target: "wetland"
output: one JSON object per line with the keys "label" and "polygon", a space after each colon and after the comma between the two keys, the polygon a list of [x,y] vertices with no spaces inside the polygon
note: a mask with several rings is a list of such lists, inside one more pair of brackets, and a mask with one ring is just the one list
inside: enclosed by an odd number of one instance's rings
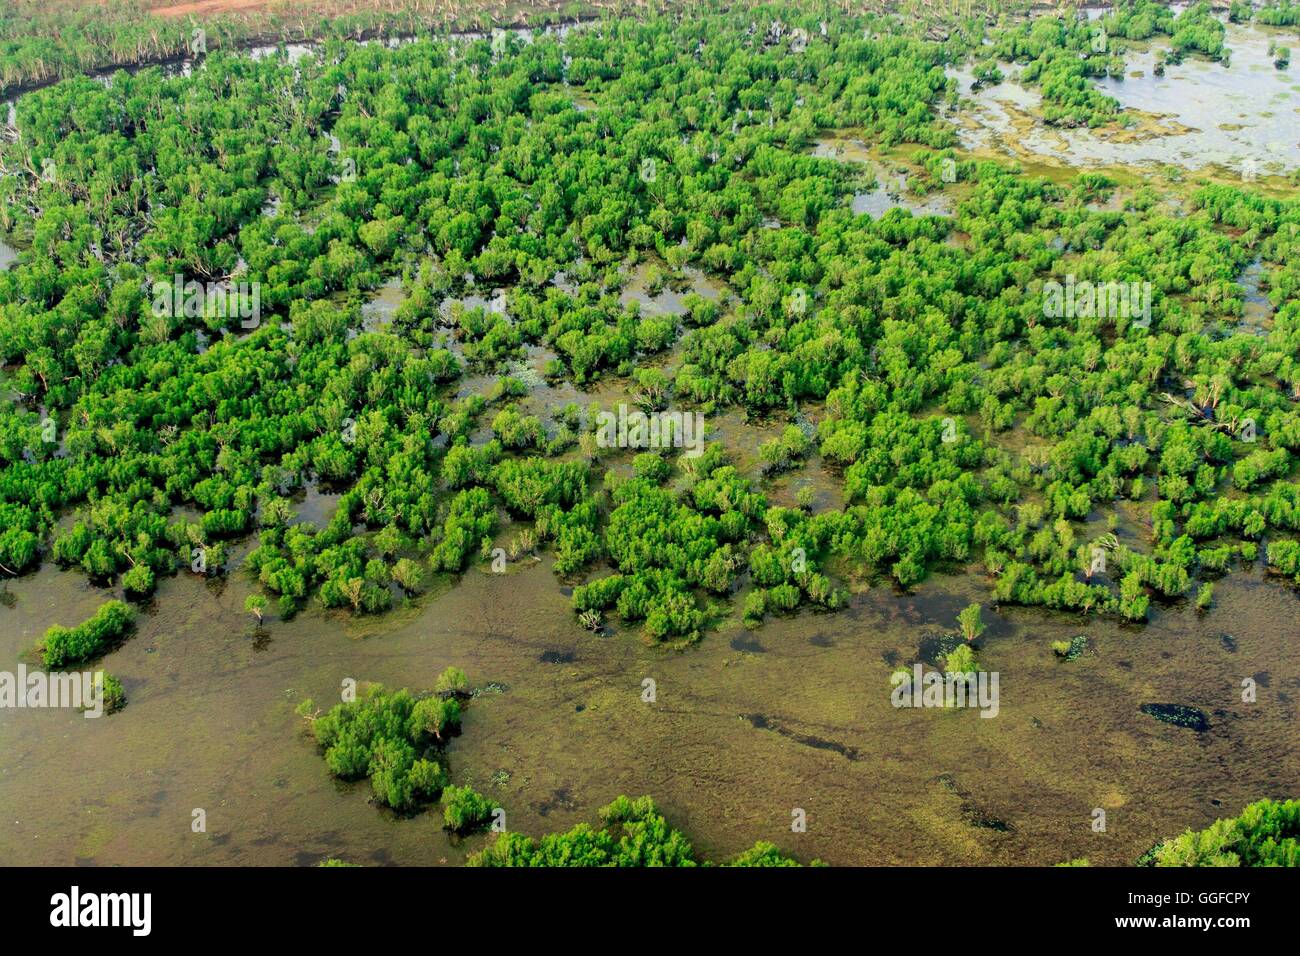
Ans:
{"label": "wetland", "polygon": [[[509,829],[535,838],[589,821],[617,796],[647,794],[706,859],[730,859],[762,839],[802,862],[854,865],[1131,865],[1157,842],[1298,789],[1300,373],[1295,180],[1300,89],[1272,59],[1286,28],[1226,23],[1229,65],[1196,55],[1154,70],[1167,36],[1127,45],[1124,73],[1090,78],[1121,115],[1094,129],[1045,121],[1045,92],[1008,60],[1000,83],[977,81],[978,42],[958,57],[925,37],[865,38],[859,20],[827,13],[836,29],[802,50],[726,19],[526,32],[377,43],[272,47],[24,93],[12,111],[25,134],[0,152],[33,168],[49,153],[90,185],[6,184],[15,227],[0,248],[4,415],[0,422],[0,668],[30,661],[51,625],[76,626],[112,597],[130,602],[134,632],[88,662],[120,679],[128,704],[104,720],[65,710],[0,709],[0,858],[12,865],[462,865],[495,835],[448,833],[439,811],[397,812],[377,801],[367,781],[332,776],[298,704],[333,704],[350,682],[427,692],[448,666],[464,669],[472,692],[458,731],[438,752],[450,778],[504,807]],[[977,666],[1001,676],[998,713],[891,706],[891,673],[950,654],[960,613],[982,604]],[[208,317],[153,317],[123,289],[172,268],[188,275],[251,275],[275,319],[248,334]],[[1095,278],[1150,279],[1157,288],[1156,328],[1146,337],[1106,316],[1050,317],[1035,301],[1045,278],[1075,270]],[[594,449],[592,412],[619,406],[701,410],[712,447],[698,465],[640,448]],[[145,186],[91,161],[104,142],[136,138],[135,109],[177,134],[190,121],[164,104],[219,89],[247,108],[204,115],[209,141],[151,153]],[[687,74],[679,58],[748,72],[732,89]],[[212,177],[214,209],[175,171],[202,164]],[[610,64],[652,61],[654,94]],[[190,573],[192,549],[220,549],[219,567]],[[335,174],[336,155],[355,157],[359,181]],[[420,567],[418,586],[399,585],[401,559]],[[663,52],[660,31],[694,54]]]}

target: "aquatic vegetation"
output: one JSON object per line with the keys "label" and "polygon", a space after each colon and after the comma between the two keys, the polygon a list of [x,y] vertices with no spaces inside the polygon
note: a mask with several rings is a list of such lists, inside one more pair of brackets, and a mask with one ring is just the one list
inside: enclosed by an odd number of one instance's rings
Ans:
{"label": "aquatic vegetation", "polygon": [[1100,92],[1089,82],[1089,78],[1122,71],[1123,60],[1108,56],[1103,37],[1092,25],[1060,17],[1040,17],[1025,21],[1015,28],[1004,31],[996,37],[994,49],[998,58],[1023,63],[1020,80],[1040,86],[1044,102],[1043,117],[1048,124],[1066,126],[1087,125],[1096,126],[1109,122],[1119,110],[1119,101]]}
{"label": "aquatic vegetation", "polygon": [[961,644],[948,653],[945,659],[945,668],[948,673],[955,674],[962,674],[977,673],[980,669],[976,660],[975,654],[969,644]]}
{"label": "aquatic vegetation", "polygon": [[51,669],[57,669],[89,661],[103,654],[124,638],[133,626],[133,615],[131,609],[121,601],[111,600],[102,604],[93,616],[73,627],[52,625],[46,632],[38,648],[45,666]]}
{"label": "aquatic vegetation", "polygon": [[1198,610],[1203,612],[1208,610],[1213,605],[1213,582],[1205,582],[1198,590],[1195,603]]}
{"label": "aquatic vegetation", "polygon": [[1087,651],[1088,641],[1086,635],[1076,635],[1068,641],[1061,641],[1053,642],[1051,646],[1056,656],[1063,661],[1070,662],[1077,660]]}
{"label": "aquatic vegetation", "polygon": [[[395,36],[438,29],[484,29],[496,21],[500,6],[483,2],[444,5],[423,0],[398,5],[349,3],[344,0],[305,0],[288,9],[268,3],[207,13],[200,8],[186,17],[162,15],[153,8],[168,6],[137,0],[11,0],[0,13],[0,88],[40,82],[112,66],[160,61],[238,46],[249,41],[268,42],[324,38],[359,38],[366,35]],[[518,7],[513,14],[526,22],[544,23],[599,9],[580,3],[553,4],[544,2]]]}
{"label": "aquatic vegetation", "polygon": [[1300,867],[1300,801],[1292,799],[1281,801],[1265,799],[1246,806],[1238,816],[1219,820],[1206,829],[1198,831],[1187,830],[1184,834],[1157,845],[1138,862],[1159,867],[1183,866],[1248,867],[1275,866]]}
{"label": "aquatic vegetation", "polygon": [[102,689],[104,713],[111,714],[119,712],[127,704],[127,699],[123,685],[118,678],[104,671],[102,679]]}
{"label": "aquatic vegetation", "polygon": [[[1290,0],[1267,0],[1263,4],[1253,11],[1253,18],[1257,23],[1274,26],[1293,26],[1300,25],[1300,4]],[[1246,17],[1246,12],[1238,10],[1239,15]],[[1238,8],[1235,3],[1234,9]]]}
{"label": "aquatic vegetation", "polygon": [[1225,30],[1222,23],[1214,16],[1212,6],[1205,0],[1198,0],[1180,13],[1174,21],[1170,43],[1174,61],[1189,52],[1196,52],[1213,59],[1222,59],[1227,55],[1224,43]]}
{"label": "aquatic vegetation", "polygon": [[972,642],[980,636],[986,628],[982,620],[982,607],[978,604],[971,604],[962,610],[958,615],[958,623],[964,639],[968,642]]}
{"label": "aquatic vegetation", "polygon": [[[1172,216],[1154,187],[1140,190],[1123,213],[1090,208],[1115,192],[1114,180],[1088,174],[1064,185],[958,156],[938,107],[950,88],[942,67],[991,40],[991,55],[1019,61],[1062,125],[1115,115],[1090,82],[1123,62],[1088,23],[1046,15],[960,33],[947,44],[872,28],[895,21],[834,13],[799,52],[719,13],[686,24],[658,16],[559,35],[414,42],[395,48],[328,43],[298,60],[210,55],[191,77],[124,73],[108,85],[77,78],[25,96],[17,108],[23,137],[0,145],[13,229],[32,249],[0,278],[0,349],[17,399],[0,405],[0,566],[28,572],[47,556],[140,598],[177,570],[222,574],[232,541],[258,536],[244,565],[288,619],[308,602],[370,615],[493,556],[503,515],[528,524],[504,544],[511,557],[551,552],[557,574],[575,584],[575,614],[614,614],[653,641],[695,641],[739,599],[744,619],[844,605],[844,578],[914,586],[933,570],[983,563],[994,600],[1146,620],[1153,605],[1234,570],[1260,542],[1283,574],[1300,524],[1293,475],[1300,438],[1295,361],[1296,201],[1264,197],[1247,183],[1186,189],[1188,215]],[[652,409],[776,420],[755,478],[726,439],[700,455],[637,457],[630,480],[617,468],[625,450],[595,441],[597,410],[569,398],[617,379]],[[847,164],[807,153],[810,142],[844,127],[881,149],[908,142],[909,189],[951,197],[952,216],[855,216],[847,206],[860,176]],[[1169,35],[1174,49],[1215,54],[1216,21],[1200,3],[1178,15],[1141,0],[1101,18],[1112,40]],[[158,311],[150,288],[234,276],[260,290],[257,322],[204,310]],[[771,483],[816,461],[843,487],[845,507],[818,513],[769,505]],[[629,266],[644,264],[646,289],[677,288],[688,266],[727,290],[716,299],[686,293],[679,314],[621,298]],[[1266,336],[1235,334],[1242,268],[1258,260],[1277,308]],[[1108,542],[1106,572],[1078,559],[1101,545],[1083,523],[1134,502],[1151,532]],[[321,482],[341,496],[324,526],[294,520],[289,498]],[[367,327],[361,304],[376,288],[405,292],[388,325]],[[543,411],[542,390],[564,390],[564,410]],[[521,363],[543,350],[545,378]],[[605,106],[574,109],[575,89]]]}
{"label": "aquatic vegetation", "polygon": [[[468,865],[483,867],[586,867],[603,866],[626,867],[691,867],[710,864],[697,858],[689,840],[679,831],[671,827],[647,795],[636,799],[621,796],[599,811],[602,825],[598,829],[582,822],[566,833],[548,834],[538,841],[514,832],[502,832],[494,843],[469,859]],[[785,856],[772,844],[761,841],[724,866],[798,866],[797,862]]]}
{"label": "aquatic vegetation", "polygon": [[263,614],[267,603],[265,597],[259,594],[251,594],[246,597],[244,606],[246,611],[252,614],[259,624],[263,621]]}
{"label": "aquatic vegetation", "polygon": [[[773,843],[766,841],[757,841],[754,846],[721,865],[728,867],[798,867],[802,865],[795,859],[786,855]],[[808,865],[813,866],[824,866],[819,860],[814,860]]]}
{"label": "aquatic vegetation", "polygon": [[439,676],[435,684],[435,692],[440,695],[463,699],[470,695],[468,680],[463,670],[454,666],[449,666]]}
{"label": "aquatic vegetation", "polygon": [[797,462],[806,457],[810,450],[810,443],[802,429],[795,425],[788,425],[783,431],[781,436],[763,444],[759,450],[759,455],[764,461],[770,474],[786,470]]}
{"label": "aquatic vegetation", "polygon": [[364,689],[356,699],[338,704],[324,714],[318,714],[311,699],[304,700],[297,709],[309,722],[330,772],[347,781],[369,776],[376,801],[400,811],[409,811],[438,798],[449,782],[440,751],[450,735],[460,727],[461,706],[453,691],[418,698],[405,690],[389,691],[377,684]]}
{"label": "aquatic vegetation", "polygon": [[473,832],[483,828],[489,824],[498,805],[471,788],[449,785],[443,790],[442,797],[445,825],[451,831],[462,834]]}
{"label": "aquatic vegetation", "polygon": [[1148,703],[1140,706],[1140,711],[1162,722],[1203,733],[1210,727],[1205,713],[1196,708],[1178,704]]}
{"label": "aquatic vegetation", "polygon": [[[250,58],[233,49],[259,19],[213,28],[212,49],[186,76],[155,68],[66,81],[22,97],[0,149],[0,227],[21,253],[0,271],[0,571],[18,577],[51,560],[130,599],[231,586],[220,612],[262,617],[273,601],[285,634],[366,632],[411,650],[410,621],[462,642],[475,625],[513,627],[514,601],[573,610],[508,680],[575,678],[601,652],[675,658],[587,638],[610,622],[656,643],[689,644],[740,613],[745,625],[853,604],[852,616],[778,621],[776,634],[692,650],[690,659],[760,671],[797,643],[815,667],[829,648],[883,672],[908,659],[934,591],[907,592],[938,571],[982,576],[942,597],[943,622],[973,599],[1067,611],[1054,636],[1088,613],[1171,626],[1184,606],[1237,608],[1245,585],[1227,579],[1264,559],[1276,580],[1300,584],[1298,203],[1282,184],[1179,169],[1085,173],[1004,164],[955,149],[962,106],[948,72],[966,63],[978,87],[1019,80],[1040,92],[1048,135],[1066,142],[1069,126],[1098,126],[1100,138],[1150,133],[1113,98],[1133,43],[1151,42],[1155,63],[1228,58],[1223,27],[1202,2],[1179,14],[1148,0],[1123,3],[1093,19],[1014,4],[944,16],[909,1],[886,13],[790,4],[662,16],[653,6],[571,30],[361,45],[336,36],[426,24],[427,6],[319,23],[328,43]],[[304,706],[331,774],[370,782],[375,802],[409,814],[440,800],[451,831],[481,830],[497,804],[448,778],[445,750],[477,688],[451,668],[428,695],[374,688],[322,715]],[[481,865],[703,865],[650,801],[619,798],[594,826],[539,838],[493,836]],[[185,31],[138,32],[133,21],[69,22],[65,37],[15,37],[11,8],[0,14],[0,77],[11,83],[183,50]],[[766,741],[852,766],[873,756],[871,736],[847,729],[831,675],[805,710],[786,671],[787,713],[721,710]],[[952,856],[1029,834],[1000,803],[942,780],[948,820],[915,790],[911,831],[940,834]],[[959,674],[998,664],[1045,665],[1041,643],[985,640],[982,604],[970,602],[951,631],[923,636],[916,658]],[[612,406],[705,423],[699,447],[604,439],[599,422]],[[1079,699],[1067,691],[997,738],[1028,750],[1037,780],[1061,771],[1036,750]],[[626,700],[586,693],[559,706],[574,733],[625,712]],[[895,613],[872,634],[885,663],[847,646],[846,631],[887,605]],[[1143,712],[1177,727],[1207,730],[1209,717],[1183,704],[1146,704]],[[47,656],[101,653],[115,639],[73,638],[66,627],[47,642]],[[728,865],[796,865],[772,843],[759,842]],[[522,758],[490,779],[535,787],[539,769]],[[890,191],[889,208],[857,212],[869,183]],[[1188,743],[1121,707],[1101,714]],[[178,309],[160,306],[157,289],[202,291]],[[1238,663],[1254,663],[1265,638],[1245,630]],[[220,307],[229,291],[256,293],[253,312]],[[1082,635],[1052,647],[1067,662],[1088,646]],[[1152,641],[1131,641],[1133,659],[1150,671]],[[484,622],[454,600],[470,592],[483,598]],[[879,740],[914,759],[928,754],[883,732]],[[1098,642],[1134,637],[1105,621]],[[402,607],[388,622],[347,620]],[[29,3],[16,18],[45,26]]]}

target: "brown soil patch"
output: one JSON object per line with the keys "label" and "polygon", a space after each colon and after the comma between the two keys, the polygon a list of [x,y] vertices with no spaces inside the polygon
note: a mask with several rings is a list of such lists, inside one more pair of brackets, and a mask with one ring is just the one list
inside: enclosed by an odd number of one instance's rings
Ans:
{"label": "brown soil patch", "polygon": [[168,18],[176,18],[188,16],[207,17],[234,12],[245,12],[265,9],[269,4],[268,0],[194,0],[190,2],[156,7],[150,11],[155,15]]}

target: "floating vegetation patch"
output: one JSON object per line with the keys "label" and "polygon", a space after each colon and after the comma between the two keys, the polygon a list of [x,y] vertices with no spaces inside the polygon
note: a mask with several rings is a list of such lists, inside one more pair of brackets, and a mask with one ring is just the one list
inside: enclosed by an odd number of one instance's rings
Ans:
{"label": "floating vegetation patch", "polygon": [[1073,662],[1083,656],[1089,644],[1085,635],[1076,635],[1069,641],[1063,641],[1053,642],[1052,648],[1057,658],[1064,662]]}
{"label": "floating vegetation patch", "polygon": [[1141,705],[1140,710],[1144,713],[1168,724],[1194,730],[1199,733],[1205,732],[1209,727],[1208,720],[1204,712],[1192,707],[1177,704],[1150,703]]}

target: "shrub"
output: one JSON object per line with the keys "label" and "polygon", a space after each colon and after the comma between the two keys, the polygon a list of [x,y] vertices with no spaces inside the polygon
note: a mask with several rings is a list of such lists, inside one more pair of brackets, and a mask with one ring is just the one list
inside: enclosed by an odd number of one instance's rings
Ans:
{"label": "shrub", "polygon": [[1267,799],[1248,805],[1236,818],[1220,819],[1202,831],[1189,831],[1158,846],[1149,854],[1154,865],[1161,867],[1181,867],[1224,866],[1233,867],[1300,866],[1300,800],[1275,801]]}
{"label": "shrub", "polygon": [[46,631],[41,647],[41,652],[46,668],[56,669],[83,662],[106,652],[128,632],[132,624],[132,614],[130,608],[121,601],[111,600],[102,605],[91,618],[72,628],[53,625]]}
{"label": "shrub", "polygon": [[469,833],[484,828],[492,819],[498,805],[469,787],[448,786],[443,793],[445,827],[456,833]]}
{"label": "shrub", "polygon": [[[331,772],[345,780],[369,776],[376,800],[400,811],[437,798],[447,783],[446,772],[435,757],[425,757],[430,745],[440,746],[446,733],[459,724],[460,708],[456,700],[429,696],[418,700],[405,690],[391,692],[374,685],[355,701],[341,703],[312,721],[312,729]],[[299,712],[310,713],[311,701],[302,703]]]}

